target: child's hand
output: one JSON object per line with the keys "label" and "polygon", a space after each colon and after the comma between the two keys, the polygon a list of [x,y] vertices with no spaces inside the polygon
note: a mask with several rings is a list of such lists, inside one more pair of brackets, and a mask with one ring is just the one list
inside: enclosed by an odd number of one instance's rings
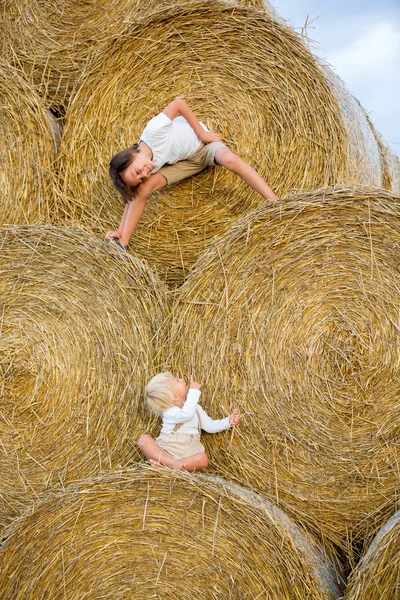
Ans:
{"label": "child's hand", "polygon": [[107,231],[105,235],[105,239],[109,240],[113,238],[119,238],[119,234],[118,231]]}
{"label": "child's hand", "polygon": [[191,375],[190,378],[190,383],[189,388],[194,389],[200,390],[202,386],[203,385],[199,383],[195,381],[194,382],[193,375]]}
{"label": "child's hand", "polygon": [[210,131],[208,131],[204,130],[201,135],[201,141],[206,144],[211,142],[218,141],[222,141],[222,138],[220,134]]}
{"label": "child's hand", "polygon": [[240,415],[238,410],[236,409],[234,409],[232,413],[229,417],[229,423],[231,426],[234,425],[238,424],[240,421]]}

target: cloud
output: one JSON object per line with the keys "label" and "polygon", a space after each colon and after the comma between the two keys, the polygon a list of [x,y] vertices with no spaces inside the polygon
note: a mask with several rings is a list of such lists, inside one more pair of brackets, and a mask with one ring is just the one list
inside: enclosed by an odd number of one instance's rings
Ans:
{"label": "cloud", "polygon": [[400,32],[391,23],[381,22],[371,27],[351,44],[343,49],[332,52],[328,55],[327,59],[341,77],[350,84],[353,81],[367,78],[374,82],[381,81],[389,82],[399,78],[400,38]]}

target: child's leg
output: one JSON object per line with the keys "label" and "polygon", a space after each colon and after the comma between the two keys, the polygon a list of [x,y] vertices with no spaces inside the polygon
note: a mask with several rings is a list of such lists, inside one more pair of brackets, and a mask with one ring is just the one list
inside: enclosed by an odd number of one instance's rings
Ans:
{"label": "child's leg", "polygon": [[149,460],[152,464],[156,463],[158,464],[162,464],[166,466],[175,466],[176,461],[163,450],[155,441],[150,435],[144,434],[139,438],[138,443],[139,447],[142,452]]}
{"label": "child's leg", "polygon": [[199,472],[203,470],[207,467],[208,463],[208,459],[206,453],[198,453],[175,461],[176,463],[176,468],[184,470],[191,472]]}
{"label": "child's leg", "polygon": [[247,184],[261,194],[265,198],[274,201],[280,200],[279,199],[258,173],[229,149],[228,147],[221,147],[216,150],[215,157],[215,162],[240,176]]}

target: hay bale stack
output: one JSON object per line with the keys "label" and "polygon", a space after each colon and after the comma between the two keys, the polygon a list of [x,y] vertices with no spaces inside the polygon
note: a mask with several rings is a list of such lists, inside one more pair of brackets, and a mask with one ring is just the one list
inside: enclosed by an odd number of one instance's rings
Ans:
{"label": "hay bale stack", "polygon": [[[224,140],[246,161],[255,167],[281,197],[291,188],[314,189],[335,183],[344,173],[346,158],[346,134],[338,105],[314,58],[294,32],[260,11],[214,2],[194,2],[145,18],[110,41],[110,46],[102,50],[91,64],[67,113],[60,160],[60,170],[64,178],[63,190],[75,205],[74,218],[93,231],[93,215],[98,215],[104,230],[118,226],[123,206],[108,178],[108,163],[113,154],[137,141],[147,121],[176,96],[183,96],[208,127],[222,133]],[[192,263],[214,235],[224,233],[236,218],[259,205],[263,199],[236,176],[223,169],[212,169],[177,185],[161,191],[148,205],[132,242],[134,252],[150,261],[172,282],[180,282]]]}
{"label": "hay bale stack", "polygon": [[215,481],[205,476],[193,476],[165,469],[139,468],[84,482],[37,504],[34,511],[18,521],[6,534],[7,540],[0,552],[0,593],[3,600],[21,600],[27,596],[53,600],[87,598],[123,598],[129,600],[148,598],[210,599],[217,598],[245,599],[267,597],[271,600],[302,599],[309,597],[317,600],[338,598],[338,590],[329,561],[311,539],[274,507],[251,495],[221,481]]}
{"label": "hay bale stack", "polygon": [[[366,531],[372,532],[393,509],[394,498],[399,489],[398,401],[399,392],[400,210],[399,198],[384,191],[336,189],[302,195],[275,207],[262,207],[237,222],[227,234],[215,240],[199,259],[188,279],[177,293],[170,330],[170,359],[167,364],[177,373],[191,374],[205,383],[202,404],[215,419],[238,407],[244,420],[230,439],[231,433],[206,436],[205,443],[215,470],[271,495],[287,511],[331,543],[347,547],[347,542],[364,537]],[[175,340],[189,340],[178,347]]]}
{"label": "hay bale stack", "polygon": [[0,226],[9,223],[28,223],[48,221],[55,213],[54,174],[51,169],[57,153],[57,143],[52,122],[41,100],[19,71],[0,59],[0,98],[2,109],[0,120],[0,136],[3,141],[0,147],[0,161],[1,165],[0,184]]}
{"label": "hay bale stack", "polygon": [[0,296],[1,300],[0,373],[1,377],[0,468],[1,525],[20,512],[39,490],[61,485],[115,466],[131,463],[135,455],[135,441],[144,428],[141,421],[142,389],[150,373],[155,370],[155,355],[159,350],[159,334],[167,309],[164,287],[145,265],[120,253],[82,231],[38,226],[0,229]]}
{"label": "hay bale stack", "polygon": [[381,528],[363,557],[351,575],[344,596],[345,600],[397,600],[400,596],[399,578],[400,568],[400,511],[397,511],[389,521]]}

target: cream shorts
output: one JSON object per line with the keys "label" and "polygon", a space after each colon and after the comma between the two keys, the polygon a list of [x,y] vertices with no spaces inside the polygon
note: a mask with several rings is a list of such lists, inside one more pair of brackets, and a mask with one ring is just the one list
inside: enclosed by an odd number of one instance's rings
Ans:
{"label": "cream shorts", "polygon": [[159,171],[166,179],[168,185],[175,183],[202,171],[207,167],[216,165],[215,160],[215,154],[218,149],[222,147],[227,147],[221,142],[217,141],[206,144],[202,144],[198,150],[191,156],[187,159],[183,160],[171,165],[167,164],[160,168]]}
{"label": "cream shorts", "polygon": [[178,431],[161,435],[155,440],[158,445],[169,454],[172,458],[177,459],[185,458],[194,454],[206,452],[200,441],[200,434],[194,435],[183,433],[178,430]]}

